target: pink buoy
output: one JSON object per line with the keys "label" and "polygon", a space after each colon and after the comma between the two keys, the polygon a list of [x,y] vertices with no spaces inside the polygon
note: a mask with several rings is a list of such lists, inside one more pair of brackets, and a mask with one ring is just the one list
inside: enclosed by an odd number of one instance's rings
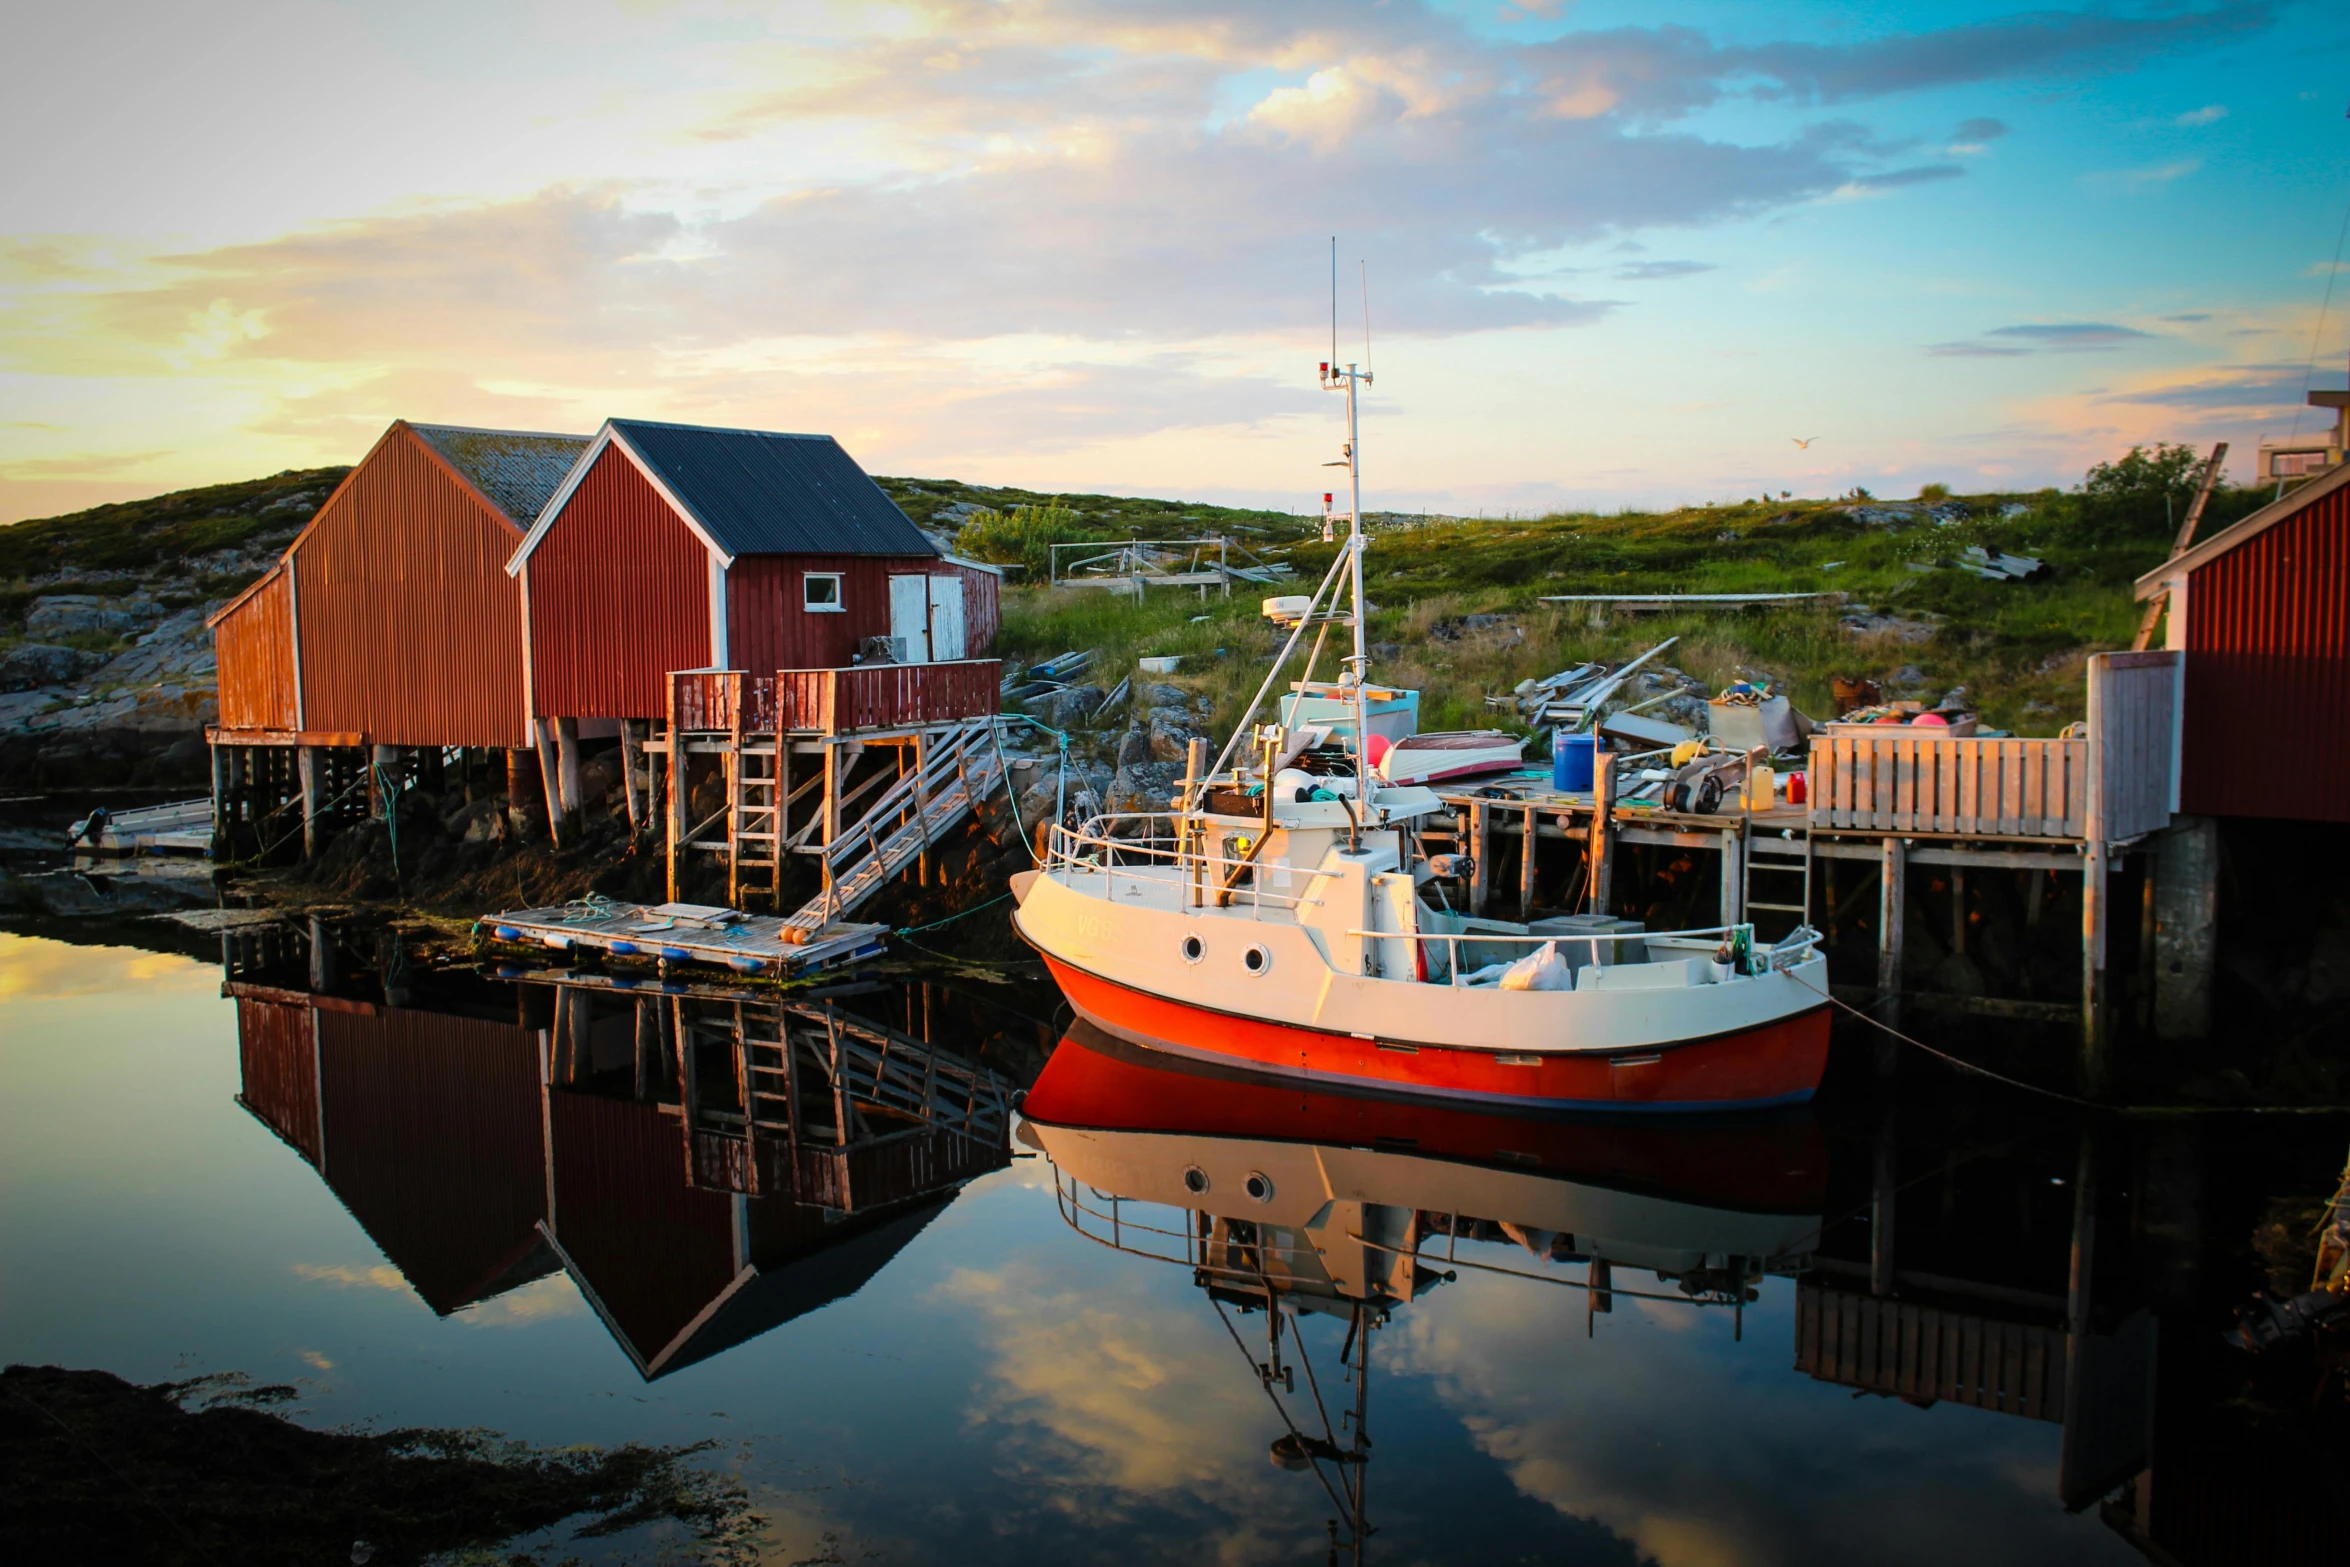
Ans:
{"label": "pink buoy", "polygon": [[1368,739],[1365,745],[1365,754],[1368,765],[1375,770],[1381,766],[1392,748],[1391,743],[1386,736],[1374,733]]}

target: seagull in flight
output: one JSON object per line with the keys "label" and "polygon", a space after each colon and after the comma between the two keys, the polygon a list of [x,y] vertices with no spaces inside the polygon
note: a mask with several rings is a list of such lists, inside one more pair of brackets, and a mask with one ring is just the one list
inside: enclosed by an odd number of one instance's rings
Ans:
{"label": "seagull in flight", "polygon": [[1808,438],[1789,438],[1801,449],[1806,449],[1821,437],[1815,436]]}

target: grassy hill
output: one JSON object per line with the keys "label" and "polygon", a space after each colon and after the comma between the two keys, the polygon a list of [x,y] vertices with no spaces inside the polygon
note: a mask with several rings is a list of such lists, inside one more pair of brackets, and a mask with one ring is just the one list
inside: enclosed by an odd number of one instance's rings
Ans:
{"label": "grassy hill", "polygon": [[[1961,684],[1994,726],[2046,734],[2083,715],[2082,661],[2088,653],[2128,646],[2139,619],[2133,580],[2163,559],[2194,489],[2194,453],[2174,446],[2102,463],[2074,490],[1953,497],[1932,489],[1916,501],[1774,499],[1661,512],[1573,513],[1510,519],[1377,519],[1365,564],[1377,677],[1422,690],[1424,727],[1473,727],[1500,721],[1481,698],[1589,658],[1624,659],[1672,635],[1682,640],[1663,660],[1713,686],[1764,675],[1784,682],[1801,709],[1831,715],[1830,676],[1869,678],[1933,698]],[[1278,641],[1258,613],[1264,589],[1206,602],[1181,589],[1142,601],[1023,585],[1007,589],[1004,652],[1033,660],[1076,647],[1101,647],[1104,685],[1145,654],[1185,654],[1184,684],[1217,698],[1219,716],[1236,717]],[[1766,610],[1694,610],[1642,616],[1538,602],[1545,594],[1839,592],[1845,601]],[[1334,557],[1315,520],[1187,506],[1203,528],[1227,518],[1253,529],[1249,543],[1292,564],[1306,592]],[[1956,567],[1968,546],[2043,560],[2047,570],[2028,581],[1987,581]],[[1123,537],[1115,506],[1084,496],[1056,498],[1081,530]],[[2221,487],[2204,516],[2204,536],[2258,507],[2268,493]]]}
{"label": "grassy hill", "polygon": [[[1830,675],[1888,679],[1909,668],[1930,695],[1963,683],[1997,726],[2046,733],[2080,714],[2079,660],[2091,651],[2127,645],[2138,618],[2129,583],[2163,556],[2193,486],[2194,453],[2170,446],[2100,464],[2076,489],[1882,502],[1860,493],[1836,499],[1760,499],[1736,505],[1500,519],[1377,516],[1366,565],[1380,678],[1421,687],[1428,727],[1487,723],[1482,697],[1591,656],[1622,658],[1670,635],[1683,639],[1666,661],[1715,686],[1742,675],[1780,678],[1807,711],[1827,713]],[[1290,564],[1305,592],[1333,558],[1314,518],[1172,500],[1033,492],[932,479],[878,480],[913,518],[981,557],[1028,564],[1007,580],[1003,651],[1030,660],[1076,647],[1100,647],[1107,685],[1144,653],[1186,654],[1182,683],[1218,699],[1220,715],[1235,715],[1275,642],[1251,588],[1228,601],[1174,589],[1137,601],[1036,585],[1044,543],[1228,533],[1263,558]],[[174,605],[221,597],[253,579],[348,470],[322,467],[0,527],[0,650],[21,636],[24,607],[41,592],[152,592]],[[1842,592],[1846,603],[1761,611],[1598,617],[1586,606],[1541,605],[1543,594],[1629,592]],[[1969,545],[2044,559],[2049,570],[2029,582],[1986,582],[1952,566]],[[2222,487],[2203,523],[2206,533],[2255,508],[2267,494]]]}

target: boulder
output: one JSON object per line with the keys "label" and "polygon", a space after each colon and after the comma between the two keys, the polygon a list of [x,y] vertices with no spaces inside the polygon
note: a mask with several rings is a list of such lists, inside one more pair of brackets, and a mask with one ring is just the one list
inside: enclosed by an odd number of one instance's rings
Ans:
{"label": "boulder", "polygon": [[1182,771],[1180,767],[1157,762],[1143,762],[1120,767],[1108,790],[1104,808],[1111,812],[1156,812],[1168,809],[1173,795],[1181,783]]}
{"label": "boulder", "polygon": [[1036,716],[1049,726],[1063,730],[1074,728],[1086,723],[1102,705],[1107,693],[1097,686],[1089,684],[1069,687],[1042,697],[1036,704]]}
{"label": "boulder", "polygon": [[25,617],[25,632],[31,638],[89,635],[121,636],[153,625],[162,615],[153,601],[138,597],[119,599],[95,595],[47,595],[34,600]]}
{"label": "boulder", "polygon": [[1153,761],[1152,730],[1134,728],[1127,731],[1120,741],[1117,758],[1117,765],[1120,772],[1130,767]]}
{"label": "boulder", "polygon": [[1134,688],[1134,698],[1138,707],[1158,707],[1167,706],[1188,708],[1191,700],[1189,694],[1179,687],[1159,682],[1143,682]]}
{"label": "boulder", "polygon": [[0,657],[0,692],[25,692],[48,686],[69,684],[107,662],[104,655],[66,647],[33,642],[22,644]]}

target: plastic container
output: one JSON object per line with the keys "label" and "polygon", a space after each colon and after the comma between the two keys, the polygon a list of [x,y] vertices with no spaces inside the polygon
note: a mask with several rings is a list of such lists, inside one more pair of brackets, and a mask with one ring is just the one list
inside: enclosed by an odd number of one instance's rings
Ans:
{"label": "plastic container", "polygon": [[1596,736],[1588,733],[1554,733],[1553,770],[1552,781],[1554,789],[1568,793],[1589,793],[1594,786]]}
{"label": "plastic container", "polygon": [[1749,811],[1767,811],[1776,805],[1777,784],[1774,770],[1766,764],[1757,763],[1749,771],[1746,788],[1746,806]]}
{"label": "plastic container", "polygon": [[1791,805],[1807,804],[1807,774],[1801,770],[1788,774],[1786,800]]}

